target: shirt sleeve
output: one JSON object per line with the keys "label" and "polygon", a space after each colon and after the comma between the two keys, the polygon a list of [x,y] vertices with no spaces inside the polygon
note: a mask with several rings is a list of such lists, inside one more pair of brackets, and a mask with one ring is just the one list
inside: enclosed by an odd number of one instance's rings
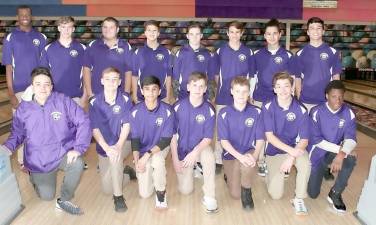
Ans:
{"label": "shirt sleeve", "polygon": [[86,67],[91,68],[93,64],[92,58],[91,56],[92,48],[92,44],[94,44],[94,41],[92,41],[86,48],[84,52],[83,60],[82,61],[82,65]]}
{"label": "shirt sleeve", "polygon": [[215,79],[215,75],[218,75],[219,73],[218,55],[215,53],[209,53],[210,57],[208,63],[208,80],[213,80]]}
{"label": "shirt sleeve", "polygon": [[228,125],[228,118],[226,114],[227,114],[224,110],[220,110],[220,111],[218,114],[217,123],[217,127],[218,141],[223,140],[230,140],[230,133]]}
{"label": "shirt sleeve", "polygon": [[179,80],[180,72],[181,72],[182,58],[182,52],[180,49],[176,54],[173,67],[173,74],[172,78],[175,80]]}
{"label": "shirt sleeve", "polygon": [[89,148],[92,136],[92,131],[90,125],[89,115],[83,111],[83,109],[79,106],[71,99],[69,97],[65,97],[64,101],[69,119],[74,125],[76,129],[76,134],[75,138],[74,149],[82,154]]}
{"label": "shirt sleeve", "polygon": [[251,49],[249,49],[250,53],[248,59],[248,70],[249,78],[253,78],[255,74],[256,70],[255,59],[253,52]]}
{"label": "shirt sleeve", "polygon": [[302,117],[299,123],[299,128],[298,133],[300,138],[303,139],[309,139],[309,128],[310,124],[309,117],[307,111],[305,111],[302,115]]}
{"label": "shirt sleeve", "polygon": [[127,48],[128,46],[127,50],[126,50],[124,55],[125,59],[124,58],[125,62],[124,71],[126,72],[131,71],[132,73],[133,69],[133,63],[134,51],[133,53],[132,48],[130,44],[128,42],[127,44]]}
{"label": "shirt sleeve", "polygon": [[296,78],[301,78],[301,75],[303,71],[302,59],[303,49],[302,49],[297,52],[296,57],[295,55],[292,59],[292,62],[291,62],[294,66],[293,68],[294,74]]}
{"label": "shirt sleeve", "polygon": [[12,34],[13,33],[11,33],[7,35],[6,38],[3,39],[2,58],[2,63],[4,66],[7,65],[12,65],[12,61],[13,49],[11,40]]}
{"label": "shirt sleeve", "polygon": [[98,114],[97,104],[96,106],[95,101],[95,99],[93,99],[90,101],[89,108],[89,116],[91,127],[91,129],[99,128],[99,124],[100,114]]}
{"label": "shirt sleeve", "polygon": [[255,124],[256,129],[255,134],[255,139],[258,140],[265,140],[265,132],[263,120],[262,116],[263,117],[262,113],[260,113],[257,118]]}
{"label": "shirt sleeve", "polygon": [[131,139],[141,139],[140,130],[137,125],[138,123],[138,110],[136,109],[132,110],[131,109],[131,113],[129,118],[130,128],[131,135]]}
{"label": "shirt sleeve", "polygon": [[262,112],[262,119],[265,133],[266,132],[274,132],[274,119],[271,112],[270,108],[268,109],[264,106],[263,105]]}
{"label": "shirt sleeve", "polygon": [[173,110],[170,108],[166,110],[166,121],[165,121],[161,135],[161,138],[171,138],[173,136],[174,126],[175,117],[174,110]]}
{"label": "shirt sleeve", "polygon": [[132,72],[132,76],[134,76],[138,77],[138,71],[140,67],[140,49],[136,49],[134,55],[133,53],[132,62],[132,66],[133,64],[132,69],[133,67]]}
{"label": "shirt sleeve", "polygon": [[341,53],[337,50],[333,56],[332,67],[332,76],[336,74],[340,74],[342,71],[342,64],[340,54]]}
{"label": "shirt sleeve", "polygon": [[17,147],[23,143],[25,139],[26,135],[26,130],[21,118],[21,112],[20,108],[18,108],[13,116],[12,125],[10,135],[4,144],[7,148],[13,152],[17,149]]}
{"label": "shirt sleeve", "polygon": [[349,121],[346,126],[344,135],[344,139],[351,139],[355,141],[355,142],[357,141],[356,136],[356,118],[354,113],[350,108],[349,111]]}
{"label": "shirt sleeve", "polygon": [[167,76],[172,76],[173,72],[173,56],[170,50],[168,50],[167,49],[168,53],[166,56],[168,57],[167,62],[168,63],[167,66]]}
{"label": "shirt sleeve", "polygon": [[204,133],[204,137],[206,138],[213,139],[215,123],[215,112],[210,106],[209,108],[208,118],[205,122]]}
{"label": "shirt sleeve", "polygon": [[40,66],[44,67],[49,68],[49,62],[46,48],[44,48],[41,53],[40,64]]}

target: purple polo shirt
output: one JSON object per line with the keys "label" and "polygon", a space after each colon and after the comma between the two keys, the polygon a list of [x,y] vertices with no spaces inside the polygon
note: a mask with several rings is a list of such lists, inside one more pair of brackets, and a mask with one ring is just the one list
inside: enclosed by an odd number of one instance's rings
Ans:
{"label": "purple polo shirt", "polygon": [[308,148],[311,154],[309,154],[313,169],[317,168],[317,167],[327,152],[315,145],[319,143],[324,140],[335,144],[340,145],[344,139],[351,139],[356,141],[356,120],[355,115],[347,104],[343,104],[339,110],[335,112],[331,111],[326,103],[322,103],[312,109],[310,113],[311,119],[311,125],[310,140]]}
{"label": "purple polo shirt", "polygon": [[42,34],[34,29],[28,32],[21,31],[19,28],[15,28],[12,32],[7,35],[3,40],[2,57],[2,64],[6,66],[7,65],[12,65],[13,69],[13,88],[15,93],[23,91],[31,84],[31,73],[33,69],[39,66],[41,52],[46,44],[46,36]]}
{"label": "purple polo shirt", "polygon": [[[220,110],[218,114],[217,122],[218,136],[218,140],[228,140],[231,144],[239,153],[244,154],[255,149],[256,140],[264,140],[264,136],[263,125],[261,117],[261,111],[259,108],[249,104],[247,104],[245,108],[241,111],[236,110],[233,105],[229,105]],[[236,158],[224,149],[221,157],[226,160],[232,160]]]}
{"label": "purple polo shirt", "polygon": [[217,66],[214,54],[210,53],[206,48],[200,48],[194,51],[189,45],[185,45],[177,52],[173,68],[173,79],[179,81],[179,94],[178,98],[182,99],[188,96],[187,85],[188,79],[192,72],[201,72],[207,75],[209,80],[213,80],[215,74],[217,70],[216,68]]}
{"label": "purple polo shirt", "polygon": [[212,105],[208,101],[204,100],[202,104],[196,107],[191,104],[188,97],[185,98],[175,103],[173,107],[175,112],[174,132],[178,134],[178,154],[179,160],[183,160],[186,156],[189,153],[205,138],[212,139],[214,130],[215,122],[215,111]]}
{"label": "purple polo shirt", "polygon": [[124,77],[125,72],[132,71],[132,53],[130,44],[124,40],[118,39],[118,44],[111,48],[108,47],[102,39],[98,39],[90,42],[85,51],[83,62],[83,66],[87,67],[91,69],[91,80],[92,90],[94,94],[97,94],[103,90],[103,87],[100,82],[103,70],[109,67],[114,67],[118,69],[121,73],[121,77],[122,81],[121,85],[121,89],[124,90],[125,76]]}
{"label": "purple polo shirt", "polygon": [[131,139],[140,139],[140,157],[146,152],[156,145],[157,145],[161,138],[171,138],[173,134],[174,118],[174,114],[173,110],[171,106],[161,101],[158,102],[158,106],[154,110],[150,111],[147,108],[144,101],[142,101],[134,106],[131,111],[130,121],[131,129]]}
{"label": "purple polo shirt", "polygon": [[133,76],[138,77],[138,85],[137,94],[139,99],[143,100],[144,98],[141,92],[141,81],[147,76],[152,76],[150,75],[156,76],[160,80],[161,86],[161,93],[160,98],[162,99],[166,97],[166,81],[167,77],[172,75],[172,58],[171,53],[168,49],[161,45],[160,45],[154,50],[146,45],[136,50],[134,55]]}
{"label": "purple polo shirt", "polygon": [[342,70],[342,66],[339,52],[325,43],[318,47],[314,47],[309,44],[306,45],[300,50],[296,53],[296,64],[295,62],[296,70],[296,76],[302,78],[302,90],[300,98],[300,102],[311,104],[317,104],[322,103],[326,101],[325,96],[325,88],[328,83],[332,80],[333,75],[340,74]]}
{"label": "purple polo shirt", "polygon": [[[131,100],[128,93],[123,93],[119,90],[118,90],[114,105],[109,105],[105,100],[104,93],[103,91],[90,100],[90,104],[89,113],[91,124],[92,129],[99,129],[104,139],[109,146],[113,145],[118,142],[123,124],[129,123],[129,117],[132,104]],[[98,154],[104,157],[107,157],[106,153],[99,144],[96,144],[96,149]]]}
{"label": "purple polo shirt", "polygon": [[294,76],[293,63],[293,54],[285,49],[280,47],[274,55],[266,48],[261,49],[256,51],[254,56],[255,60],[257,83],[253,95],[253,99],[260,102],[265,102],[273,99],[275,95],[273,90],[272,81],[274,75],[279,72],[286,71],[290,74]]}
{"label": "purple polo shirt", "polygon": [[217,74],[219,74],[219,79],[216,98],[216,104],[223,105],[230,105],[234,102],[230,91],[231,87],[231,82],[234,77],[239,76],[243,76],[249,78],[253,77],[255,73],[255,67],[254,56],[252,50],[242,44],[238,50],[235,50],[230,47],[228,43],[222,47],[217,50],[217,61],[219,65],[219,70]]}
{"label": "purple polo shirt", "polygon": [[58,41],[56,41],[48,45],[43,49],[41,57],[41,66],[50,68],[53,80],[54,86],[54,90],[63,93],[68,96],[72,98],[77,97],[81,97],[83,92],[82,87],[82,66],[85,47],[84,45],[75,40],[73,40],[67,48]]}
{"label": "purple polo shirt", "polygon": [[[277,98],[276,97],[265,104],[262,108],[263,119],[265,132],[271,132],[284,143],[292,147],[294,147],[300,139],[309,139],[309,117],[306,109],[294,98],[292,102],[287,110],[285,110],[279,106],[277,102]],[[277,154],[284,154],[287,153],[275,147],[269,143],[266,149],[266,155],[273,156]]]}
{"label": "purple polo shirt", "polygon": [[22,101],[16,111],[13,117],[12,127],[10,135],[4,144],[7,148],[14,152],[20,144],[25,143],[24,155],[25,165],[31,172],[44,173],[50,172],[57,168],[67,152],[73,149],[83,154],[89,147],[92,135],[88,114],[70,98],[61,93],[56,92],[52,92],[43,107],[34,101]]}

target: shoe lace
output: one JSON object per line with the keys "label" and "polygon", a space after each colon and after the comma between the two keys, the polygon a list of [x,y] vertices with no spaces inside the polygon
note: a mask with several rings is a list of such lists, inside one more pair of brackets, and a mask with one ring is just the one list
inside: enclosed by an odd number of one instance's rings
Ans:
{"label": "shoe lace", "polygon": [[75,214],[82,214],[81,208],[69,201],[61,201],[59,204],[61,208],[65,210],[70,213]]}
{"label": "shoe lace", "polygon": [[296,199],[295,202],[295,208],[298,209],[299,212],[305,212],[306,210],[306,208],[303,200],[301,199]]}

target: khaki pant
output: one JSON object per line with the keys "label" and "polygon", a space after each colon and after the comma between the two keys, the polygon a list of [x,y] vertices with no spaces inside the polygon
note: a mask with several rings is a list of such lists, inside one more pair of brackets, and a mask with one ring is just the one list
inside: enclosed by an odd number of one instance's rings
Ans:
{"label": "khaki pant", "polygon": [[307,108],[308,114],[310,112],[313,107],[317,106],[317,104],[313,104],[303,103],[303,105]]}
{"label": "khaki pant", "polygon": [[165,149],[151,156],[146,164],[146,168],[145,172],[141,173],[136,172],[139,188],[139,193],[142,198],[148,198],[153,194],[154,190],[159,191],[164,191],[166,188],[166,172],[165,159],[169,151],[169,147],[166,147]]}
{"label": "khaki pant", "polygon": [[[278,154],[274,156],[266,156],[266,160],[268,171],[266,176],[266,180],[268,192],[272,199],[278,199],[282,198],[284,191],[284,173],[280,173],[280,168],[283,162],[288,156],[288,154]],[[295,195],[298,198],[307,198],[307,187],[310,174],[311,167],[307,151],[301,157],[296,158],[294,164],[297,170],[296,180]]]}
{"label": "khaki pant", "polygon": [[[220,141],[218,141],[217,132],[217,122],[216,120],[215,130],[214,128],[213,142],[214,146],[212,147],[214,148],[215,160],[217,164],[222,164],[222,154],[223,150],[221,146]],[[218,118],[219,111],[227,105],[216,105],[216,111],[217,117],[215,118]]]}
{"label": "khaki pant", "polygon": [[128,156],[131,151],[130,141],[126,141],[124,145],[122,153],[119,162],[111,162],[108,157],[104,157],[100,155],[98,155],[99,172],[101,177],[102,191],[106,194],[112,194],[116,196],[120,196],[123,195],[123,190],[122,192],[123,187],[129,180],[129,176],[123,174],[124,166],[123,160]]}
{"label": "khaki pant", "polygon": [[241,196],[241,187],[247,188],[251,188],[251,184],[252,178],[254,174],[254,168],[256,167],[246,167],[242,164],[241,164],[239,160],[235,159],[233,160],[223,160],[224,172],[227,178],[227,184],[230,194],[232,198],[239,199]]}
{"label": "khaki pant", "polygon": [[[202,150],[199,157],[200,157],[201,164],[203,168],[203,184],[202,188],[204,195],[208,197],[215,198],[215,159],[213,151],[210,146],[207,148]],[[193,171],[193,167],[183,168],[183,170],[181,173],[177,173],[178,183],[178,187],[179,191],[183,194],[190,194],[194,190],[193,179],[194,181]]]}

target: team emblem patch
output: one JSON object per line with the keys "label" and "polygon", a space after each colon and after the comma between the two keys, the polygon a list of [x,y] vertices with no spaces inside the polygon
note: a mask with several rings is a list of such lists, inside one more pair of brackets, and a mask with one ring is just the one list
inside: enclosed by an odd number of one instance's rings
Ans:
{"label": "team emblem patch", "polygon": [[164,59],[164,55],[159,53],[159,54],[156,55],[156,59],[159,61],[162,61]]}
{"label": "team emblem patch", "polygon": [[40,44],[40,40],[38,39],[33,39],[33,41],[32,41],[35,46],[39,46]]}
{"label": "team emblem patch", "polygon": [[112,109],[113,113],[115,114],[119,114],[121,109],[122,108],[118,105],[115,105]]}
{"label": "team emblem patch", "polygon": [[117,48],[116,51],[118,54],[122,54],[124,51],[124,49],[122,48]]}
{"label": "team emblem patch", "polygon": [[203,123],[205,120],[205,116],[201,114],[198,114],[195,118],[195,119],[199,125],[200,124]]}
{"label": "team emblem patch", "polygon": [[61,116],[62,113],[60,112],[52,112],[51,115],[52,119],[56,121],[60,120]]}
{"label": "team emblem patch", "polygon": [[328,54],[324,52],[325,53],[321,53],[320,55],[320,59],[322,60],[326,60],[330,57],[329,56]]}
{"label": "team emblem patch", "polygon": [[197,58],[199,62],[203,62],[205,59],[206,58],[202,55],[201,54],[197,55]]}
{"label": "team emblem patch", "polygon": [[248,127],[252,127],[254,123],[254,119],[250,117],[251,118],[247,118],[245,121],[245,125]]}
{"label": "team emblem patch", "polygon": [[70,55],[73,57],[77,57],[78,56],[78,52],[77,51],[73,49],[73,50],[70,51]]}
{"label": "team emblem patch", "polygon": [[155,122],[158,127],[160,127],[161,126],[163,122],[163,118],[162,117],[158,117]]}
{"label": "team emblem patch", "polygon": [[282,57],[278,57],[280,56],[274,58],[275,65],[276,64],[281,64],[283,60]]}
{"label": "team emblem patch", "polygon": [[343,128],[345,123],[345,120],[344,119],[340,119],[339,122],[338,128],[339,126],[339,128]]}
{"label": "team emblem patch", "polygon": [[241,53],[238,57],[240,62],[244,62],[247,58],[246,55],[242,54]]}
{"label": "team emblem patch", "polygon": [[295,120],[296,119],[296,115],[292,112],[288,112],[290,113],[287,113],[286,118],[289,122],[290,120],[290,122]]}

